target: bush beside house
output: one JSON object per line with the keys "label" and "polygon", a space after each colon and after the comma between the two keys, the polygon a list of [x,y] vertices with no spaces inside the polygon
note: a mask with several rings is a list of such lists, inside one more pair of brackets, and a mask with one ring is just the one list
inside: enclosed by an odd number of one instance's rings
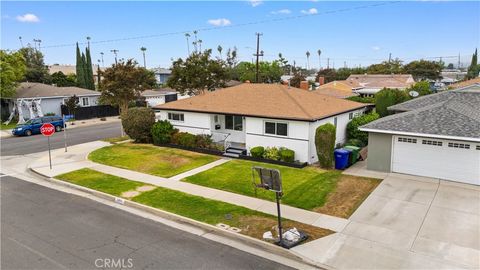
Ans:
{"label": "bush beside house", "polygon": [[384,117],[390,114],[390,112],[386,109],[389,107],[402,102],[409,100],[409,97],[406,91],[396,89],[392,89],[384,88],[384,89],[378,92],[375,96],[376,101],[375,102],[375,108],[380,117]]}
{"label": "bush beside house", "polygon": [[380,116],[376,113],[365,114],[354,118],[347,124],[347,137],[349,140],[347,144],[362,147],[368,145],[368,133],[359,130],[359,127],[366,124],[378,119]]}
{"label": "bush beside house", "polygon": [[261,146],[256,146],[258,147],[254,147],[250,149],[250,153],[252,157],[259,158],[263,158],[264,152],[265,152],[265,148]]}
{"label": "bush beside house", "polygon": [[153,110],[146,108],[132,108],[122,114],[121,118],[123,127],[126,134],[137,143],[150,143],[152,140],[151,130],[155,122],[155,116]]}
{"label": "bush beside house", "polygon": [[329,169],[333,167],[334,153],[335,144],[336,136],[336,129],[334,125],[330,123],[328,123],[318,127],[316,130],[315,139],[315,143],[318,159],[321,167]]}
{"label": "bush beside house", "polygon": [[153,142],[156,145],[170,143],[172,136],[173,132],[174,134],[176,130],[173,126],[168,120],[163,120],[156,122],[152,127],[151,131]]}

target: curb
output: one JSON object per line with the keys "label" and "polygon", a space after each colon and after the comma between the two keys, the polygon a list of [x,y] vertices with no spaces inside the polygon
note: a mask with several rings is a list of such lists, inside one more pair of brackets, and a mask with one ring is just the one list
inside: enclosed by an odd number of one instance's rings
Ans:
{"label": "curb", "polygon": [[42,177],[44,180],[54,184],[70,188],[87,193],[96,197],[130,207],[142,211],[149,213],[168,220],[182,224],[186,224],[205,230],[205,234],[212,233],[221,236],[248,246],[266,251],[276,255],[284,257],[291,260],[317,268],[324,269],[330,269],[330,267],[315,262],[299,254],[267,242],[244,235],[222,229],[212,225],[201,222],[182,216],[135,202],[95,190],[81,186],[55,179],[36,171],[29,166],[28,170],[37,175]]}

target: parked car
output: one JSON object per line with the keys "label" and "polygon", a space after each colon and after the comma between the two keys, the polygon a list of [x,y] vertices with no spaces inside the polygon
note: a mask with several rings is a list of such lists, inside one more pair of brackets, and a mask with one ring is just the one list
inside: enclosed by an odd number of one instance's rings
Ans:
{"label": "parked car", "polygon": [[29,136],[33,134],[39,134],[40,132],[40,127],[45,123],[50,123],[55,126],[55,131],[58,132],[62,131],[64,127],[64,122],[62,118],[63,117],[57,116],[43,116],[45,117],[33,118],[29,120],[23,124],[18,125],[12,130],[12,134],[18,136]]}

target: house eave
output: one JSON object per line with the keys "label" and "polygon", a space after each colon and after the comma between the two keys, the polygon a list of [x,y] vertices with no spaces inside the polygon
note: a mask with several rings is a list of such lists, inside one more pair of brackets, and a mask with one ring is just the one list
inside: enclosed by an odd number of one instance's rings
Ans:
{"label": "house eave", "polygon": [[395,135],[416,136],[417,137],[436,138],[440,139],[457,140],[461,141],[480,142],[480,138],[466,137],[455,136],[445,135],[434,134],[422,133],[409,132],[401,131],[383,130],[379,129],[363,128],[359,128],[359,130],[367,132],[378,133],[388,134]]}

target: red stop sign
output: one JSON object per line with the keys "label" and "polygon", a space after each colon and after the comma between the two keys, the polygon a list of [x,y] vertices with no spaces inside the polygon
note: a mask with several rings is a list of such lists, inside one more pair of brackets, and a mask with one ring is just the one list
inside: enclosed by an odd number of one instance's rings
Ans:
{"label": "red stop sign", "polygon": [[44,136],[52,136],[55,132],[55,126],[49,123],[46,123],[41,126],[40,131]]}

